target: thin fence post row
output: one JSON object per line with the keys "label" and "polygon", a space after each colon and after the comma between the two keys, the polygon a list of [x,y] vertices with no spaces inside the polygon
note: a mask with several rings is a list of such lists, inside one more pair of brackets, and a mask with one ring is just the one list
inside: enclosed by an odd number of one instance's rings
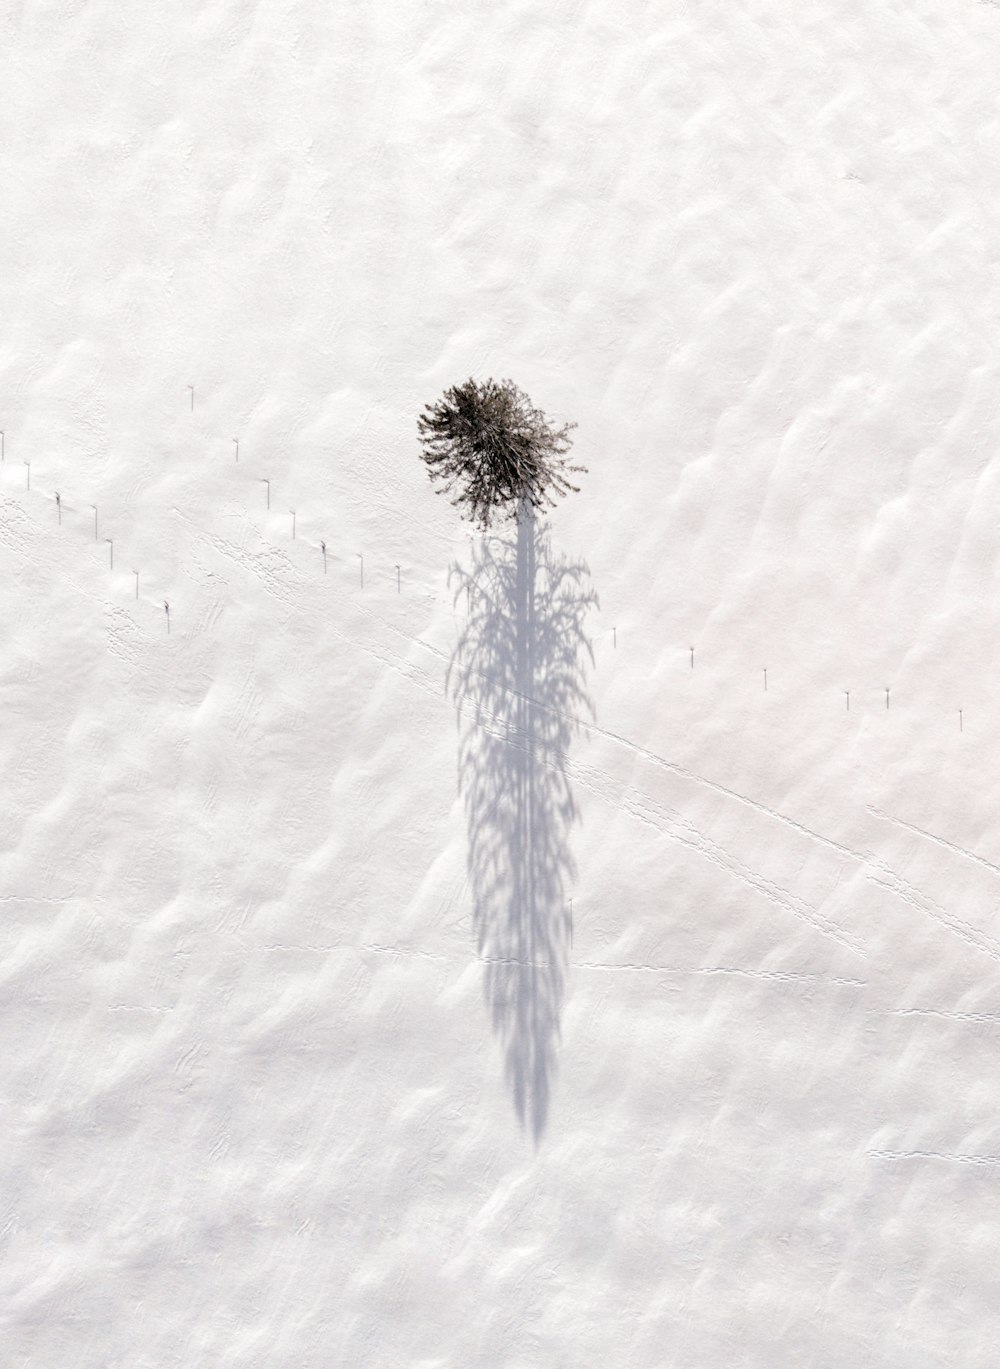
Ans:
{"label": "thin fence post row", "polygon": [[[99,541],[99,507],[95,504],[90,506],[94,513],[94,538]],[[326,539],[322,539],[320,543],[325,575],[328,570],[328,551]],[[62,499],[60,491],[54,491],[59,526],[62,522]],[[109,568],[114,569],[114,540],[106,536],[105,541],[109,547]],[[359,560],[360,574],[360,586],[364,588],[364,553],[355,553]],[[135,600],[139,598],[140,571],[133,568]],[[260,481],[265,485],[267,509],[270,509],[270,478],[260,477]],[[5,461],[5,430],[0,429],[0,461]],[[167,631],[171,631],[169,601],[163,600]],[[297,538],[297,510],[291,509],[293,539]],[[395,566],[397,582],[397,594],[401,594],[401,566],[397,562]],[[23,460],[26,471],[26,488],[30,490],[30,477],[31,461]],[[890,710],[891,687],[884,686],[886,711]],[[964,732],[964,709],[958,708],[959,732]],[[762,667],[764,692],[768,691],[768,667]],[[845,711],[850,711],[850,689],[844,689]],[[235,461],[239,461],[239,439],[234,437]],[[695,647],[690,645],[690,669],[694,668]],[[617,626],[612,627],[613,645],[617,649]],[[471,612],[471,585],[467,585],[467,603]],[[191,408],[194,409],[194,386],[188,385],[191,396]],[[569,899],[571,916],[573,900]]]}

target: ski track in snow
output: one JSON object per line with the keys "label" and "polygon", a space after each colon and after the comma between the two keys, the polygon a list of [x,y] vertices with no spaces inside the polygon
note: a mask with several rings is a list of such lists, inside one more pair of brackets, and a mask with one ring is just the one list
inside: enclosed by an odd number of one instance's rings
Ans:
{"label": "ski track in snow", "polygon": [[[810,985],[860,989],[869,987],[868,981],[838,975],[788,971],[772,971],[740,966],[698,966],[694,967],[644,962],[610,962],[569,960],[565,968],[574,971],[614,974],[656,975],[670,977],[701,976],[731,976],[753,979],[778,985]],[[307,952],[319,955],[329,955],[347,953],[358,955],[365,953],[402,959],[416,958],[446,965],[456,969],[467,964],[467,957],[429,951],[418,947],[377,943],[320,943],[265,943],[257,949],[267,952]],[[552,962],[542,959],[526,959],[515,957],[479,955],[475,958],[481,963],[544,969],[552,968]]]}
{"label": "ski track in snow", "polygon": [[867,811],[878,819],[919,836],[950,852],[975,863],[988,870],[995,875],[1000,876],[1000,866],[966,847],[961,846],[916,825],[890,815],[872,805],[867,805]]}
{"label": "ski track in snow", "polygon": [[928,1160],[985,1168],[990,1168],[1000,1165],[1000,1155],[938,1152],[940,1151],[867,1150],[866,1154],[870,1159],[886,1161]]}
{"label": "ski track in snow", "polygon": [[[962,940],[969,948],[1000,962],[1000,942],[948,912],[872,852],[851,848],[752,798],[695,772],[586,719],[565,715],[533,699],[534,705],[563,718],[579,731],[612,742],[647,763],[744,806],[855,863],[867,878]],[[666,821],[663,810],[651,796],[628,791],[606,772],[580,766],[566,758],[559,758],[569,776],[595,795],[657,830],[661,835],[691,847],[792,915],[809,923],[820,934],[829,936],[860,957],[868,954],[865,944],[795,896],[732,857],[674,813]],[[380,648],[344,637],[428,693],[440,698],[441,690],[435,679],[415,664],[384,645]],[[433,655],[446,670],[449,661],[443,652],[419,636],[408,636],[366,605],[365,614],[411,644]],[[942,840],[942,844],[1000,874],[1000,867]],[[484,726],[492,725],[500,736],[507,729],[508,719],[496,716],[479,722]],[[516,690],[509,690],[512,703],[521,697]],[[914,829],[934,841],[934,835]]]}

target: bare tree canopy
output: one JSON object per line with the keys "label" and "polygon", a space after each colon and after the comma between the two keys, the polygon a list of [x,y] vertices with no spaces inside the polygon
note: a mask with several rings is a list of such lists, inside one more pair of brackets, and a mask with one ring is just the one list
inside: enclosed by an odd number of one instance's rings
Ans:
{"label": "bare tree canopy", "polygon": [[472,379],[448,389],[437,403],[427,406],[417,421],[423,457],[432,481],[441,482],[437,493],[453,493],[452,503],[484,530],[500,519],[517,518],[521,507],[539,509],[555,507],[556,497],[578,489],[568,477],[585,469],[566,462],[573,423],[554,429],[542,413],[511,380],[477,382]]}

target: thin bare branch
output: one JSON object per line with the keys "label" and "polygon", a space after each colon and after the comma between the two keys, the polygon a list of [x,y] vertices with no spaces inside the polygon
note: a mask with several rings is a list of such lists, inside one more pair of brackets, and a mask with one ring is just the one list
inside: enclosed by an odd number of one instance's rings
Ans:
{"label": "thin bare branch", "polygon": [[452,503],[484,529],[506,518],[515,519],[522,502],[538,509],[555,507],[556,498],[579,489],[569,480],[570,473],[583,473],[585,468],[567,463],[574,423],[553,429],[542,411],[533,407],[528,397],[511,380],[478,382],[471,380],[449,389],[437,403],[426,407],[418,419],[419,438],[430,478],[439,484],[438,492],[453,494]]}

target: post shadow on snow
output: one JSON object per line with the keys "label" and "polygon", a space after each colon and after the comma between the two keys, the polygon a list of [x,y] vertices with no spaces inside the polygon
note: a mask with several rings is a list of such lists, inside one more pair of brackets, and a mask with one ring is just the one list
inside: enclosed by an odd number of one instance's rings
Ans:
{"label": "post shadow on snow", "polygon": [[468,859],[477,947],[484,964],[484,991],[493,1026],[503,1047],[506,1074],[519,1120],[538,1142],[545,1127],[556,1066],[567,962],[572,938],[570,833],[579,816],[566,771],[567,754],[581,717],[594,716],[585,678],[594,653],[584,631],[585,616],[598,602],[586,566],[553,553],[548,529],[537,524],[530,509],[522,512],[510,536],[490,536],[473,547],[471,568],[453,564],[449,578],[457,604],[468,613],[450,664],[447,683],[459,716],[459,791],[464,797],[468,826]]}

